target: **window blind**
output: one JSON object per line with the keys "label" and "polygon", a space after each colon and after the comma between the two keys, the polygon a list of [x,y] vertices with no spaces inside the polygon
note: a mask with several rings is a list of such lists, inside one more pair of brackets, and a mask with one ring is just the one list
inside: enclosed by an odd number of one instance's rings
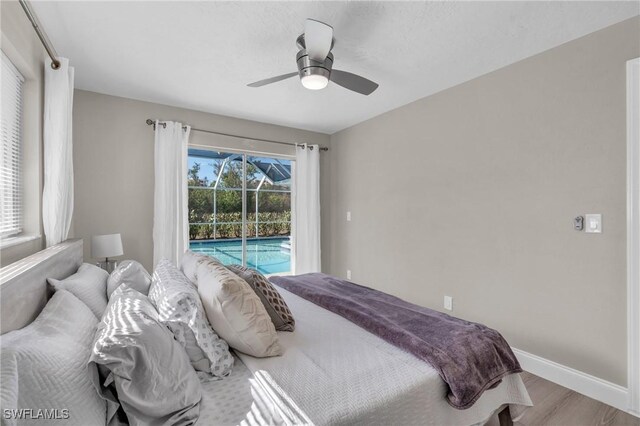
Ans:
{"label": "window blind", "polygon": [[24,78],[3,52],[2,54],[1,79],[1,101],[0,114],[2,141],[1,151],[0,190],[0,237],[14,236],[22,231],[22,198],[21,171],[22,115]]}

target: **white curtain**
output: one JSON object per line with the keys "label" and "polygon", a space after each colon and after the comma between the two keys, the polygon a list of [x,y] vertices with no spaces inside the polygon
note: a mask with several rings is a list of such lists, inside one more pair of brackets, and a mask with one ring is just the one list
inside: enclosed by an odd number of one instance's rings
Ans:
{"label": "white curtain", "polygon": [[159,260],[166,258],[178,266],[185,251],[188,247],[188,201],[187,178],[187,148],[190,129],[188,125],[184,130],[182,124],[177,122],[155,122],[155,145],[154,149],[155,171],[153,238],[154,247],[153,262],[155,267]]}
{"label": "white curtain", "polygon": [[57,69],[52,69],[50,60],[45,60],[44,117],[43,133],[44,149],[43,225],[47,246],[55,245],[67,239],[69,232],[73,213],[74,197],[73,165],[72,150],[72,117],[74,78],[74,68],[69,66],[69,61],[65,58],[59,58],[61,66]]}
{"label": "white curtain", "polygon": [[297,274],[320,272],[321,268],[320,233],[320,204],[319,181],[319,145],[305,145],[296,148],[296,158],[294,176],[294,192],[295,196],[294,227],[295,236],[294,271]]}

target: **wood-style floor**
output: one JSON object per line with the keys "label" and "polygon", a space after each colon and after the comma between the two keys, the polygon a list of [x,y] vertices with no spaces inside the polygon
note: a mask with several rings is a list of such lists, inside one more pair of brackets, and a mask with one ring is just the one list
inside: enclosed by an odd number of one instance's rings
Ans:
{"label": "wood-style floor", "polygon": [[[536,426],[540,425],[569,426],[593,426],[597,425],[608,426],[640,426],[640,419],[631,415],[534,375],[524,372],[522,377],[527,389],[534,404],[534,407],[529,408],[515,426]],[[486,426],[499,426],[497,415],[488,422]]]}

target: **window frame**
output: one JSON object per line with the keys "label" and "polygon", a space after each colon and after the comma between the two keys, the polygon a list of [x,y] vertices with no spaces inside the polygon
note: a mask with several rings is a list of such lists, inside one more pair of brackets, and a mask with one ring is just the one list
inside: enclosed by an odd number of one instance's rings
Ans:
{"label": "window frame", "polygon": [[[5,140],[3,136],[1,149],[5,150],[5,142],[12,146],[6,147],[8,151],[17,151],[17,159],[15,167],[12,168],[14,176],[12,181],[7,186],[12,188],[8,191],[13,193],[9,197],[13,199],[12,205],[19,204],[13,207],[11,213],[13,227],[4,232],[0,231],[0,239],[9,243],[15,243],[20,236],[24,233],[24,206],[25,204],[23,195],[24,179],[23,164],[24,134],[25,87],[27,79],[6,53],[2,50],[0,51],[3,68],[7,68],[13,73],[10,77],[16,84],[19,99],[12,105],[18,108],[17,118],[18,124],[17,148],[14,144],[14,140]],[[7,92],[3,91],[3,95],[13,96],[17,91]],[[9,244],[2,244],[3,247]],[[11,126],[13,129],[15,122]],[[16,221],[14,216],[18,216]],[[5,225],[0,223],[0,227]]]}

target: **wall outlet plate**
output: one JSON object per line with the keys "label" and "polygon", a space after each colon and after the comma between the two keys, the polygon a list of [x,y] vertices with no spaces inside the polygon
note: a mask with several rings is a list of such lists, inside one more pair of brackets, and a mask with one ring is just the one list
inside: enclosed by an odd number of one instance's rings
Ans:
{"label": "wall outlet plate", "polygon": [[351,270],[347,270],[346,273],[346,277],[349,281],[351,278]]}
{"label": "wall outlet plate", "polygon": [[451,311],[452,311],[453,307],[452,305],[453,303],[453,298],[450,296],[444,296],[444,309]]}
{"label": "wall outlet plate", "polygon": [[585,229],[587,233],[602,233],[602,214],[585,214]]}

